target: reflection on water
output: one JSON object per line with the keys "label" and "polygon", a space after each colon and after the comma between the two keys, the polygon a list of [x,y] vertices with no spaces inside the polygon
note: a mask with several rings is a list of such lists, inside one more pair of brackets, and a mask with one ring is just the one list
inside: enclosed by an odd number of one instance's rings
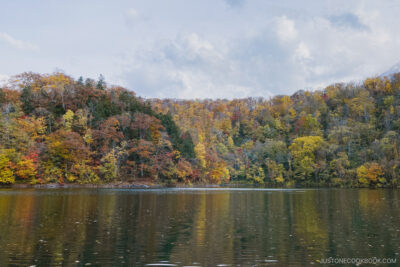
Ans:
{"label": "reflection on water", "polygon": [[3,189],[0,193],[0,266],[14,265],[65,266],[113,265],[118,266],[247,266],[292,265],[307,266],[324,258],[334,257],[383,258],[396,258],[400,250],[400,190],[297,190],[205,189],[128,190],[94,189],[11,190]]}

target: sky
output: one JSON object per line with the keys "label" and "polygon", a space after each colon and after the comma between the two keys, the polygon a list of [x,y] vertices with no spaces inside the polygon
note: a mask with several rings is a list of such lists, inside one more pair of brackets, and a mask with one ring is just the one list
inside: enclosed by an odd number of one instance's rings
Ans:
{"label": "sky", "polygon": [[300,89],[315,90],[336,82],[350,82],[381,74],[400,61],[400,1],[395,0],[226,0],[125,0],[15,0],[0,2],[0,81],[6,81],[10,76],[24,72],[51,73],[61,71],[75,78],[80,76],[97,79],[101,73],[108,84],[121,85],[136,92],[139,96],[151,98],[176,98],[185,99],[263,97],[293,93]]}

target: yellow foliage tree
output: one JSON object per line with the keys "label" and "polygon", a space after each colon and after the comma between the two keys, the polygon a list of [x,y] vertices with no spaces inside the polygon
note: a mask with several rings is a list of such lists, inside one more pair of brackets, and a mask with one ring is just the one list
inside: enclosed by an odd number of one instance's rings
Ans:
{"label": "yellow foliage tree", "polygon": [[324,142],[322,136],[305,136],[294,139],[293,143],[289,147],[293,160],[295,171],[299,179],[303,180],[309,177],[314,172],[315,168],[315,152],[321,147]]}
{"label": "yellow foliage tree", "polygon": [[381,166],[377,163],[373,162],[371,163],[367,163],[357,168],[357,177],[360,184],[364,186],[373,186],[382,183],[382,184],[386,182],[385,178],[383,176],[383,170]]}
{"label": "yellow foliage tree", "polygon": [[12,169],[11,168],[11,163],[9,159],[6,155],[2,154],[0,154],[0,184],[13,184],[15,180]]}
{"label": "yellow foliage tree", "polygon": [[216,164],[216,165],[208,174],[208,176],[211,182],[217,184],[228,181],[230,176],[229,175],[229,171],[226,166],[225,162],[220,162]]}
{"label": "yellow foliage tree", "polygon": [[74,112],[70,110],[66,110],[68,111],[63,115],[64,124],[67,131],[71,131],[74,117]]}
{"label": "yellow foliage tree", "polygon": [[206,161],[205,159],[206,153],[204,144],[200,143],[198,143],[195,147],[195,152],[197,160],[198,160],[199,164],[202,168],[206,168]]}
{"label": "yellow foliage tree", "polygon": [[23,157],[16,165],[16,169],[15,174],[21,179],[32,179],[36,177],[37,172],[36,168],[37,169],[36,165],[33,159],[30,159],[26,157]]}

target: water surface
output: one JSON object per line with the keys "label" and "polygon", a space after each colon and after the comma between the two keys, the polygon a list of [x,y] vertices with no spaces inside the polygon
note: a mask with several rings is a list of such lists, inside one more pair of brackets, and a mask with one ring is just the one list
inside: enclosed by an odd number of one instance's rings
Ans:
{"label": "water surface", "polygon": [[165,189],[143,190],[99,189],[4,189],[0,190],[0,266],[112,266],[295,266],[307,266],[318,263],[321,259],[332,257],[383,258],[396,258],[400,251],[400,190],[339,189],[299,190],[225,189],[210,189]]}

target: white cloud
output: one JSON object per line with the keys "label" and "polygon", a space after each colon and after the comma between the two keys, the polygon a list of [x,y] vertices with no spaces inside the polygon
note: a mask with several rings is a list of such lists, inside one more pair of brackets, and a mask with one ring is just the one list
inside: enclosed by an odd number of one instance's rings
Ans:
{"label": "white cloud", "polygon": [[125,19],[126,25],[130,28],[135,28],[136,26],[144,21],[150,20],[149,19],[149,18],[143,14],[137,9],[135,8],[131,8],[127,9],[124,15],[125,15]]}
{"label": "white cloud", "polygon": [[7,84],[8,81],[10,77],[9,75],[1,74],[0,75],[0,86],[2,86],[6,84]]}
{"label": "white cloud", "polygon": [[202,98],[229,98],[250,96],[254,93],[250,87],[245,85],[242,79],[240,67],[237,63],[229,59],[229,55],[225,53],[230,49],[223,44],[213,44],[209,41],[195,33],[180,36],[173,40],[162,42],[146,51],[140,51],[125,64],[125,73],[123,78],[127,80],[127,84],[140,95],[151,97]]}
{"label": "white cloud", "polygon": [[22,50],[26,50],[35,51],[39,50],[38,46],[35,45],[31,43],[16,39],[10,35],[4,32],[0,32],[0,40],[2,40],[13,47]]}
{"label": "white cloud", "polygon": [[285,16],[283,16],[277,19],[277,28],[276,30],[278,35],[280,39],[283,43],[292,41],[297,38],[297,32],[295,28],[295,23],[293,20],[289,19]]}
{"label": "white cloud", "polygon": [[295,58],[301,60],[307,59],[311,59],[311,57],[309,49],[305,43],[301,41],[298,45],[295,51]]}
{"label": "white cloud", "polygon": [[[268,96],[278,94],[290,94],[299,89],[315,89],[333,82],[357,80],[386,71],[400,60],[400,34],[398,30],[400,6],[395,0],[378,1],[374,0],[335,0],[335,6],[330,1],[310,0],[306,3],[294,0],[276,1],[255,0],[185,1],[181,0],[159,1],[125,1],[116,5],[110,1],[98,0],[98,5],[83,4],[73,1],[64,1],[62,5],[47,5],[42,3],[32,6],[30,12],[20,12],[24,5],[5,6],[10,8],[2,29],[18,29],[18,32],[0,33],[1,46],[9,45],[17,49],[0,49],[0,57],[7,63],[0,67],[0,73],[17,73],[27,71],[50,72],[58,67],[73,75],[95,77],[100,73],[104,74],[108,83],[122,83],[142,96],[155,97],[209,98],[224,97]],[[39,49],[36,45],[15,39],[32,35],[41,37],[34,40],[40,48],[40,53],[21,53],[19,49],[32,50]],[[32,23],[23,23],[22,16],[27,16],[24,20]],[[53,21],[49,25],[42,21]]]}
{"label": "white cloud", "polygon": [[[300,89],[317,89],[335,82],[347,82],[362,79],[369,76],[381,73],[400,58],[400,37],[396,33],[396,29],[387,27],[382,14],[377,13],[367,19],[362,9],[356,9],[354,15],[349,11],[343,16],[339,14],[335,17],[320,15],[302,17],[285,15],[276,17],[245,32],[239,32],[235,35],[217,36],[196,33],[182,34],[173,39],[157,39],[145,49],[135,50],[131,58],[125,62],[122,78],[126,80],[126,84],[140,95],[152,97],[201,98],[229,98],[255,96],[269,97],[275,94],[290,94]],[[331,20],[338,20],[334,24]]]}
{"label": "white cloud", "polygon": [[138,17],[139,16],[139,12],[135,9],[133,8],[129,8],[126,13],[127,15],[128,16],[134,18]]}
{"label": "white cloud", "polygon": [[363,27],[338,27],[330,22],[325,17],[316,17],[298,23],[298,37],[296,42],[305,44],[308,49],[309,53],[307,53],[313,57],[304,64],[307,74],[305,84],[312,88],[319,84],[323,84],[327,85],[332,82],[358,80],[362,79],[368,76],[378,74],[394,61],[398,60],[400,55],[397,48],[400,40],[395,33],[390,31],[385,27],[380,27],[378,23],[372,23]]}

